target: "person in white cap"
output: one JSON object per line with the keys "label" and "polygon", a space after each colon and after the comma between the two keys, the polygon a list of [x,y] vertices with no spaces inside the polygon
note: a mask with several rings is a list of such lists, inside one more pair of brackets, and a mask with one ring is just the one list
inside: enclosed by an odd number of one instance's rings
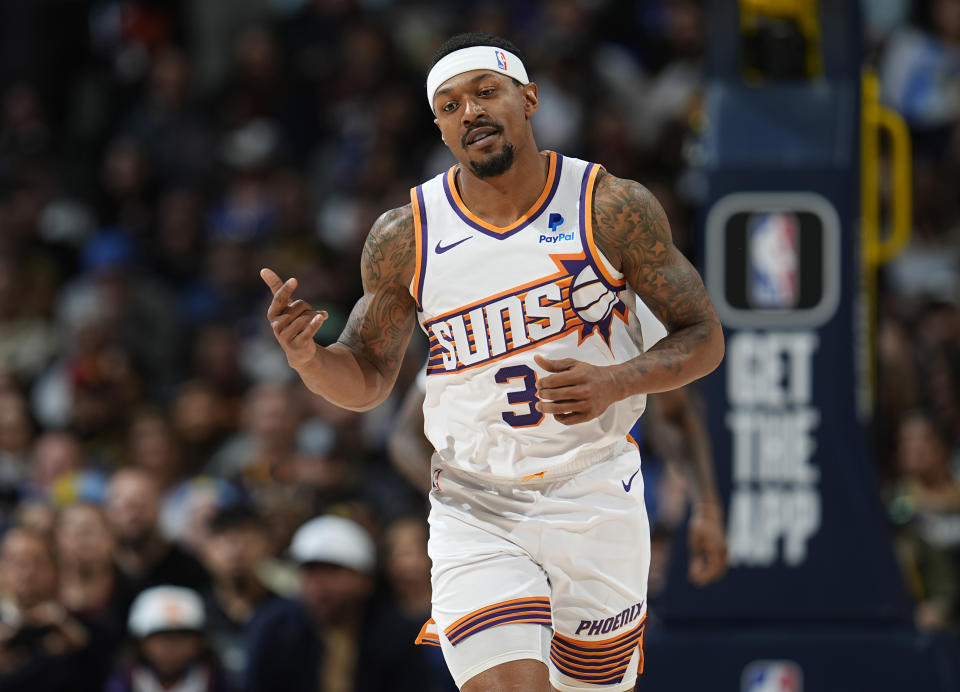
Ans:
{"label": "person in white cap", "polygon": [[133,601],[128,618],[128,629],[137,642],[137,657],[135,661],[119,670],[106,685],[105,692],[227,692],[228,688],[225,675],[210,653],[204,633],[206,619],[203,602],[198,593],[185,587],[163,585],[145,589]]}
{"label": "person in white cap", "polygon": [[[328,314],[293,296],[298,281],[264,268],[260,274],[274,295],[266,315],[288,361],[310,390],[347,409],[368,410],[383,401],[392,389],[414,325],[419,323],[429,340],[424,429],[437,453],[433,457],[429,553],[432,559],[433,615],[420,640],[439,644],[456,682],[464,692],[505,689],[630,691],[643,664],[642,641],[650,544],[638,450],[627,437],[649,393],[674,389],[706,375],[718,365],[725,351],[721,326],[698,273],[674,245],[664,210],[645,186],[612,175],[596,164],[537,148],[531,122],[539,107],[539,92],[514,44],[485,33],[455,36],[439,48],[426,80],[426,97],[441,137],[459,163],[411,191],[411,204],[382,214],[370,232],[360,261],[364,291],[337,343],[324,347],[313,340]],[[723,519],[715,488],[703,486],[694,510],[709,528],[696,550],[714,578],[724,569]],[[670,333],[644,352],[636,321],[634,297],[638,295]]]}
{"label": "person in white cap", "polygon": [[428,671],[423,654],[412,646],[418,627],[400,617],[392,605],[374,597],[376,550],[372,537],[360,524],[348,518],[330,515],[317,517],[305,523],[296,531],[289,549],[290,555],[300,567],[300,594],[296,609],[279,602],[271,604],[255,617],[247,637],[248,645],[247,692],[313,692],[317,690],[351,692],[423,692]]}

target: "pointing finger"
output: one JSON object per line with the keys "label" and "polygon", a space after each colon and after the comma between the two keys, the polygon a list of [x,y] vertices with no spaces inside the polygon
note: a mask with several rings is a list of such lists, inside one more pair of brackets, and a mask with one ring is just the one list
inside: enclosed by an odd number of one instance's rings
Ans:
{"label": "pointing finger", "polygon": [[272,269],[266,268],[262,268],[260,271],[260,276],[270,289],[273,294],[275,294],[282,287],[283,283],[280,278]]}
{"label": "pointing finger", "polygon": [[296,278],[290,278],[279,287],[272,300],[267,312],[268,319],[274,319],[285,311],[289,307],[292,294],[298,284]]}

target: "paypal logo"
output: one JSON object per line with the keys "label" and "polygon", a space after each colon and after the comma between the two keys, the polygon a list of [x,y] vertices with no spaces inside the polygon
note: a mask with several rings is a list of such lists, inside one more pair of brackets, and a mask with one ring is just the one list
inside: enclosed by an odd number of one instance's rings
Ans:
{"label": "paypal logo", "polygon": [[559,232],[558,230],[565,220],[561,214],[557,213],[551,213],[548,219],[548,225],[553,235],[539,235],[539,244],[545,244],[557,243],[561,241],[572,241],[574,238],[574,232],[567,233]]}

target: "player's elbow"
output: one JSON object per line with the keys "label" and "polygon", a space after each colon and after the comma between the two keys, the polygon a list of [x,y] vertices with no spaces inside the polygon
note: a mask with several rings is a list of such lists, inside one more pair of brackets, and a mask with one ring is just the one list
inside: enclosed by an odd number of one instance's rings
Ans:
{"label": "player's elbow", "polygon": [[708,323],[709,327],[708,338],[708,347],[705,360],[708,367],[707,372],[711,372],[717,368],[722,361],[725,354],[725,340],[722,327],[719,320],[713,320]]}
{"label": "player's elbow", "polygon": [[369,411],[379,406],[386,399],[386,395],[381,396],[368,400],[355,403],[350,403],[346,405],[342,405],[343,408],[354,412],[361,413]]}

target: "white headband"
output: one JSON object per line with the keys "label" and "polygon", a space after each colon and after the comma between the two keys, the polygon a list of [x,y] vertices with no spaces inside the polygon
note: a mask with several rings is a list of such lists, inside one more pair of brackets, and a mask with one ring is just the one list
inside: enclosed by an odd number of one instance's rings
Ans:
{"label": "white headband", "polygon": [[426,85],[428,104],[433,112],[433,97],[438,88],[450,78],[469,71],[483,69],[505,74],[523,84],[529,83],[527,73],[520,59],[510,51],[491,46],[474,46],[455,51],[445,56],[435,64],[428,74]]}

